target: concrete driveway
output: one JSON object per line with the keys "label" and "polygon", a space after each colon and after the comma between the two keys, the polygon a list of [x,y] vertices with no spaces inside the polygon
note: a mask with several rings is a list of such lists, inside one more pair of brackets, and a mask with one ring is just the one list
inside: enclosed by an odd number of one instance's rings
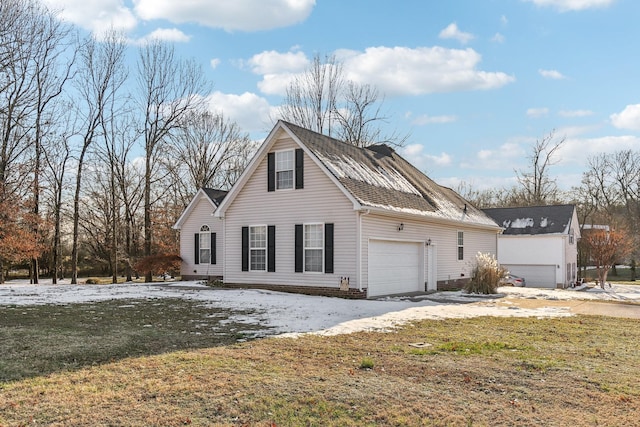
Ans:
{"label": "concrete driveway", "polygon": [[558,308],[567,307],[574,314],[594,315],[635,319],[640,319],[640,304],[634,303],[611,302],[599,301],[569,300],[552,300],[532,299],[506,298],[497,302],[498,305],[513,306],[530,309],[536,309],[548,307],[551,308]]}

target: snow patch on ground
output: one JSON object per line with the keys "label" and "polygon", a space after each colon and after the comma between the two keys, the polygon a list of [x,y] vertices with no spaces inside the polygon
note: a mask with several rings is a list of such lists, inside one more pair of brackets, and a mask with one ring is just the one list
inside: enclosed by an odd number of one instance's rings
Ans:
{"label": "snow patch on ground", "polygon": [[372,330],[388,330],[408,322],[427,319],[467,318],[482,316],[521,317],[559,317],[572,315],[567,307],[546,307],[529,309],[494,304],[498,298],[531,298],[549,300],[563,300],[580,299],[593,300],[640,301],[640,286],[614,285],[605,289],[584,287],[568,290],[500,287],[498,295],[487,296],[466,294],[462,292],[441,292],[415,297],[392,297],[376,300],[355,300],[284,293],[265,290],[211,288],[197,281],[144,284],[130,283],[111,285],[77,285],[48,283],[33,285],[23,281],[12,281],[0,286],[0,305],[26,305],[88,303],[108,300],[178,298],[188,299],[201,302],[207,306],[244,312],[233,317],[234,321],[263,326],[270,329],[270,334],[293,336],[302,333],[312,333],[331,335]]}

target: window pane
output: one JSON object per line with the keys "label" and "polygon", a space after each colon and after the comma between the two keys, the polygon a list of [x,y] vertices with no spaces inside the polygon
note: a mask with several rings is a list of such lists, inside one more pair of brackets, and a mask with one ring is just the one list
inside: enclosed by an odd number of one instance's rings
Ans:
{"label": "window pane", "polygon": [[458,246],[462,246],[464,243],[464,233],[462,232],[458,232],[458,239],[457,237],[458,242]]}
{"label": "window pane", "polygon": [[250,248],[266,248],[266,226],[258,226],[256,227],[250,227]]}
{"label": "window pane", "polygon": [[305,225],[305,239],[304,244],[305,248],[310,248],[323,249],[323,224],[312,224],[310,225]]}
{"label": "window pane", "polygon": [[266,251],[263,249],[252,249],[250,252],[250,269],[256,271],[264,271],[266,268]]}
{"label": "window pane", "polygon": [[276,152],[276,171],[291,170],[294,168],[294,153],[292,150],[286,151]]}
{"label": "window pane", "polygon": [[201,264],[206,264],[210,263],[210,251],[207,247],[207,249],[200,249],[200,253],[199,260]]}
{"label": "window pane", "polygon": [[464,258],[464,248],[460,246],[459,248],[458,246],[458,260],[463,260]]}
{"label": "window pane", "polygon": [[288,189],[293,188],[293,170],[282,171],[276,172],[276,189]]}
{"label": "window pane", "polygon": [[310,272],[323,272],[323,251],[316,249],[305,249],[305,271]]}
{"label": "window pane", "polygon": [[199,245],[200,249],[209,249],[211,240],[209,233],[201,233],[199,239]]}

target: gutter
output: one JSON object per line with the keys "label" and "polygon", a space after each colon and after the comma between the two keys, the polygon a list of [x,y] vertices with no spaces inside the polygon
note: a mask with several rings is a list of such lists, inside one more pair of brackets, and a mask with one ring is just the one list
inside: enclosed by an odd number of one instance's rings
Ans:
{"label": "gutter", "polygon": [[498,232],[504,229],[495,223],[494,225],[471,222],[467,222],[453,219],[444,218],[436,216],[420,215],[422,214],[404,212],[399,210],[398,211],[377,207],[368,206],[360,210],[365,210],[369,213],[379,214],[384,216],[399,217],[410,219],[417,219],[437,223],[459,226],[462,224],[470,228],[489,229],[494,230]]}

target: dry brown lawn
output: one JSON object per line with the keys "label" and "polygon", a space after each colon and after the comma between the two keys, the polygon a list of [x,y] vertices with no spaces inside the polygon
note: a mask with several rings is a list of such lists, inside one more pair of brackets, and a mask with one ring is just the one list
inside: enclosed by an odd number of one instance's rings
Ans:
{"label": "dry brown lawn", "polygon": [[390,333],[360,333],[330,337],[268,338],[232,345],[130,358],[0,384],[0,425],[135,426],[225,425],[238,426],[625,426],[640,425],[640,321],[589,316],[556,319],[483,318],[419,322]]}

